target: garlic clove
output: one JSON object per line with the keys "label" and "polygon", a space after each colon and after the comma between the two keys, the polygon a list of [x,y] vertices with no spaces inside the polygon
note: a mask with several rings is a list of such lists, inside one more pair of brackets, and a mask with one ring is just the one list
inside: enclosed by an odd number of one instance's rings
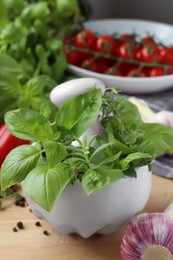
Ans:
{"label": "garlic clove", "polygon": [[[121,245],[121,254],[122,260],[161,260],[166,260],[173,259],[173,220],[164,214],[162,213],[144,213],[139,215],[138,215],[131,219],[127,225],[125,229],[124,234]],[[161,257],[163,258],[158,258]]]}
{"label": "garlic clove", "polygon": [[164,211],[164,213],[168,216],[173,219],[173,202],[171,202]]}
{"label": "garlic clove", "polygon": [[173,112],[169,111],[161,111],[157,113],[153,120],[155,122],[166,125],[173,128]]}

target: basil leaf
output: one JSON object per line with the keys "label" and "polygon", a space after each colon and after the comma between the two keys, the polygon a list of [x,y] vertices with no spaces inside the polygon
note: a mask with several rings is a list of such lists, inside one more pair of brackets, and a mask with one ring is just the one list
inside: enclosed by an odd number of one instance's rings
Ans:
{"label": "basil leaf", "polygon": [[48,3],[43,1],[39,1],[38,3],[34,3],[31,5],[32,9],[32,18],[44,18],[50,14],[50,11],[48,7]]}
{"label": "basil leaf", "polygon": [[116,154],[105,159],[101,162],[100,161],[99,166],[108,164],[113,163],[115,163],[118,159],[118,162],[121,154],[121,151],[117,153]]}
{"label": "basil leaf", "polygon": [[38,112],[34,111],[35,110],[24,109],[20,108],[22,109],[18,109],[11,111],[7,112],[5,115],[5,122],[9,130],[13,135],[22,139],[31,140],[44,141],[49,140],[53,140],[54,136],[53,131],[49,123],[48,119]]}
{"label": "basil leaf", "polygon": [[[137,152],[130,154],[126,156],[126,158],[121,160],[121,166],[123,170],[127,169],[129,168],[129,164],[137,160],[143,159],[147,159],[145,160],[149,159],[151,161],[153,159],[151,155],[147,153]],[[146,162],[145,163],[146,165]]]}
{"label": "basil leaf", "polygon": [[24,190],[32,200],[48,211],[50,211],[63,190],[64,190],[67,184],[71,181],[74,176],[73,177],[73,173],[69,168],[65,167],[64,169],[62,165],[57,165],[51,168],[50,168],[46,165],[40,165],[42,166],[38,166],[30,172],[23,182],[23,186]]}
{"label": "basil leaf", "polygon": [[167,126],[155,123],[145,123],[144,125],[143,123],[143,128],[145,131],[145,133],[142,139],[141,146],[144,152],[151,154],[153,157],[154,158],[158,157],[160,154],[167,153],[172,153],[173,141],[173,129]]}
{"label": "basil leaf", "polygon": [[52,104],[50,100],[44,100],[40,106],[40,113],[47,118],[53,121],[54,120],[54,116],[57,110],[53,104]]}
{"label": "basil leaf", "polygon": [[18,75],[23,73],[23,70],[19,63],[14,59],[10,56],[5,54],[1,54],[0,57],[0,71],[4,73],[8,72],[9,73],[8,76],[10,76],[10,73],[14,73]]}
{"label": "basil leaf", "polygon": [[98,117],[99,112],[101,104],[101,99],[102,93],[100,89],[94,89],[90,91],[89,91],[84,94],[70,99],[65,102],[64,103],[60,108],[57,114],[56,119],[56,123],[58,127],[68,129],[68,130],[71,134],[76,136],[79,137],[95,122]]}
{"label": "basil leaf", "polygon": [[7,156],[2,165],[1,170],[1,186],[2,190],[4,190],[11,186],[24,180],[27,175],[36,165],[38,161],[41,151],[37,148],[35,146],[29,145],[23,145],[13,149]]}
{"label": "basil leaf", "polygon": [[68,17],[74,15],[74,14],[79,12],[78,1],[76,0],[55,0],[57,9],[59,15],[63,17]]}
{"label": "basil leaf", "polygon": [[53,90],[51,89],[56,86],[56,82],[52,79],[49,77],[45,75],[40,75],[38,76],[33,78],[28,81],[25,86],[26,90],[24,91],[29,92],[31,91],[33,96],[35,95],[42,94],[43,90],[49,91]]}
{"label": "basil leaf", "polygon": [[112,169],[108,167],[105,167],[101,166],[100,168],[96,169],[88,169],[88,170],[82,177],[82,185],[87,195],[89,195],[94,192],[101,189],[118,180],[124,177],[124,174],[122,170],[118,169]]}
{"label": "basil leaf", "polygon": [[47,161],[50,168],[54,166],[60,162],[67,156],[67,152],[63,144],[54,142],[49,141],[51,142],[47,142],[43,144],[46,154]]}
{"label": "basil leaf", "polygon": [[112,106],[111,116],[110,114],[102,120],[102,123],[105,128],[107,132],[110,136],[113,135],[115,139],[127,145],[131,145],[136,143],[137,141],[144,133],[140,127],[140,126],[143,122],[141,118],[138,110],[136,106],[122,97],[112,101],[111,108]]}
{"label": "basil leaf", "polygon": [[7,9],[5,5],[4,1],[0,1],[0,18],[1,16],[0,21],[0,29],[1,29],[7,24],[8,20],[8,14]]}
{"label": "basil leaf", "polygon": [[61,42],[61,48],[62,49],[58,50],[58,54],[56,59],[54,63],[53,63],[51,67],[53,75],[54,75],[54,80],[55,78],[56,82],[59,82],[63,75],[67,65],[66,58],[65,54],[63,50],[63,45]]}
{"label": "basil leaf", "polygon": [[113,143],[105,143],[103,144],[96,149],[93,153],[90,158],[90,161],[92,161],[95,157],[102,158],[101,156],[103,152],[105,155],[105,150],[113,145]]}
{"label": "basil leaf", "polygon": [[137,105],[135,105],[129,101],[125,99],[123,98],[125,97],[118,97],[114,102],[114,104],[116,112],[115,116],[117,116],[120,120],[121,122],[125,122],[129,127],[135,124],[138,124],[143,123],[143,122],[141,118],[140,114],[136,106]]}

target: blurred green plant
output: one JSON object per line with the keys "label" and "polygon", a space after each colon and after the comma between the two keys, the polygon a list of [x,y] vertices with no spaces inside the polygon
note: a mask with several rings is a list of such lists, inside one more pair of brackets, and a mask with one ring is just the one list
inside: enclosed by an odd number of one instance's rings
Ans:
{"label": "blurred green plant", "polygon": [[0,0],[0,88],[1,93],[0,100],[0,117],[2,122],[5,112],[12,108],[19,107],[29,107],[37,110],[43,98],[46,98],[51,89],[58,83],[66,80],[66,60],[63,47],[63,38],[71,36],[82,28],[82,24],[86,19],[88,7],[82,0],[37,0],[33,1],[27,0]]}

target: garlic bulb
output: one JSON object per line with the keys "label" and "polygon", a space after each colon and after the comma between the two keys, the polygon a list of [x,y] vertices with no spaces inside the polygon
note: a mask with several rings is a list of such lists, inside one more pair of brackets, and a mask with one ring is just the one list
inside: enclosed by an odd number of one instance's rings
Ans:
{"label": "garlic bulb", "polygon": [[121,254],[122,260],[173,260],[173,220],[164,214],[162,213],[144,213],[136,216],[130,220],[126,227],[123,238],[121,246]]}

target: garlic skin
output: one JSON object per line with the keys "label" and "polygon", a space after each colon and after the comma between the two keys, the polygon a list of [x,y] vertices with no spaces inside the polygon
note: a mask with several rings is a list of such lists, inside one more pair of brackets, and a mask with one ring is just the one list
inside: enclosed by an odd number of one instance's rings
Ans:
{"label": "garlic skin", "polygon": [[[173,220],[164,214],[162,213],[144,213],[136,216],[132,218],[126,226],[120,249],[122,260],[133,260],[150,259],[148,258],[142,258],[145,253],[145,251],[154,246],[162,250],[164,256],[164,251],[169,253],[173,260]],[[168,259],[166,258],[160,258],[156,251],[156,258],[152,258],[151,260],[160,259]]]}
{"label": "garlic skin", "polygon": [[162,111],[158,112],[155,116],[153,120],[154,122],[169,126],[169,127],[173,128],[173,112],[169,111]]}

